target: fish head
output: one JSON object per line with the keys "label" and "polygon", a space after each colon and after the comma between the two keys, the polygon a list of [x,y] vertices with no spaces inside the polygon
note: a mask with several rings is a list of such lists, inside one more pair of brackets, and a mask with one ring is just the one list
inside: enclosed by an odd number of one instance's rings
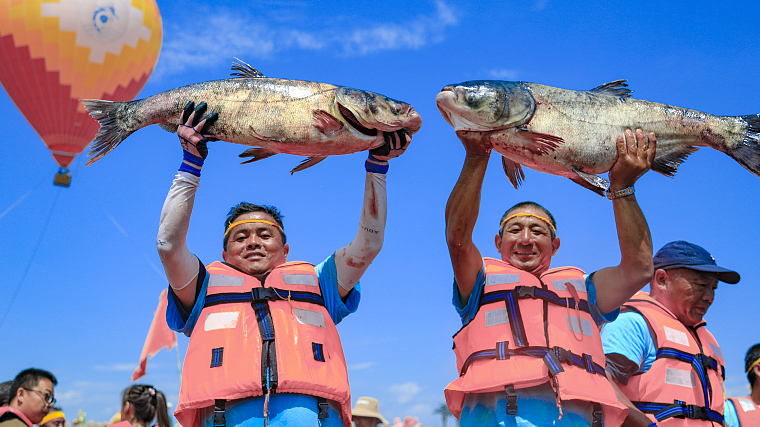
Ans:
{"label": "fish head", "polygon": [[421,128],[421,118],[411,105],[376,93],[345,87],[340,87],[336,93],[336,104],[341,116],[354,128],[365,134],[370,130],[388,132],[393,132],[403,129],[407,131],[410,135],[415,133]]}
{"label": "fish head", "polygon": [[526,86],[520,82],[516,82],[492,80],[471,81],[445,86],[436,97],[436,103],[441,113],[448,123],[457,130],[480,131],[487,131],[503,129],[519,126],[529,121],[535,111],[535,100]]}

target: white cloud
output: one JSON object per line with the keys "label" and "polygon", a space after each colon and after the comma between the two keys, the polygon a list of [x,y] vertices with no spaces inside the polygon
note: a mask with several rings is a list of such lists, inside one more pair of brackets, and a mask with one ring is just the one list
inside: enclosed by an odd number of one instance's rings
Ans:
{"label": "white cloud", "polygon": [[133,371],[137,367],[137,363],[115,363],[108,365],[97,365],[93,366],[93,369],[99,371]]}
{"label": "white cloud", "polygon": [[180,73],[187,69],[230,62],[234,56],[249,62],[259,58],[267,58],[296,49],[318,52],[328,52],[334,55],[345,56],[365,55],[381,51],[404,50],[415,50],[443,41],[446,28],[459,24],[454,10],[443,1],[438,1],[434,11],[429,15],[421,15],[402,24],[387,22],[364,24],[360,27],[346,28],[345,24],[340,25],[328,24],[322,29],[307,31],[286,22],[271,25],[271,21],[244,14],[239,10],[216,9],[216,15],[205,17],[203,26],[190,29],[179,24],[167,27],[164,36],[164,43],[159,61],[152,77],[158,79],[167,75]]}
{"label": "white cloud", "polygon": [[492,69],[488,71],[488,75],[495,79],[504,80],[516,80],[519,73],[515,70],[501,69]]}
{"label": "white cloud", "polygon": [[348,366],[348,369],[353,371],[367,369],[375,366],[379,364],[376,362],[364,362],[362,363],[355,364]]}
{"label": "white cloud", "polygon": [[400,403],[406,403],[412,400],[421,390],[418,384],[414,382],[408,382],[401,384],[394,384],[389,387],[388,391],[396,396],[396,400]]}

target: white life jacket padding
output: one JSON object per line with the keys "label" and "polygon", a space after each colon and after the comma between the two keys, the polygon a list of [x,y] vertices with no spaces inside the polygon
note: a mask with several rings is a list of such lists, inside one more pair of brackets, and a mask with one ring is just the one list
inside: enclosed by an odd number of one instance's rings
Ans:
{"label": "white life jacket padding", "polygon": [[222,399],[227,401],[273,393],[296,393],[332,400],[340,405],[344,426],[349,427],[351,423],[350,393],[344,354],[335,324],[325,308],[314,266],[304,262],[288,262],[273,269],[262,284],[256,278],[223,263],[215,262],[207,267],[209,281],[205,304],[191,337],[184,363],[179,403],[175,415],[180,424],[186,427],[198,426],[200,409],[214,406],[216,400]]}
{"label": "white life jacket padding", "polygon": [[724,400],[723,389],[723,379],[725,375],[724,358],[716,340],[702,323],[693,328],[686,328],[670,310],[644,292],[639,292],[623,305],[623,311],[633,311],[642,315],[647,322],[657,349],[656,359],[647,372],[634,374],[626,385],[620,384],[620,389],[632,403],[660,426],[677,427],[722,425]]}
{"label": "white life jacket padding", "polygon": [[519,395],[519,390],[550,382],[557,384],[559,400],[578,400],[601,405],[599,412],[593,418],[597,424],[620,425],[627,414],[627,408],[618,401],[604,371],[605,361],[598,329],[590,313],[583,271],[573,267],[552,269],[543,274],[540,279],[530,273],[518,269],[500,260],[484,258],[486,269],[486,284],[482,295],[471,295],[471,298],[482,298],[476,316],[453,337],[459,377],[446,387],[445,394],[450,411],[459,419],[466,394],[506,391],[509,395],[510,385]]}

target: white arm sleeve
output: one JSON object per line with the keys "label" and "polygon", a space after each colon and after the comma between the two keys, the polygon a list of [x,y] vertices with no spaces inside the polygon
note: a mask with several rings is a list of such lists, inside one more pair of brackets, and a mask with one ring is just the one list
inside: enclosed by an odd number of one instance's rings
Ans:
{"label": "white arm sleeve", "polygon": [[157,248],[168,280],[171,287],[176,290],[180,290],[189,285],[199,272],[199,263],[196,256],[190,253],[186,245],[186,239],[196,191],[199,185],[200,177],[186,172],[178,172],[172,184],[162,209],[157,240]]}
{"label": "white arm sleeve", "polygon": [[336,251],[335,257],[338,283],[340,287],[346,290],[351,290],[356,284],[382,248],[387,215],[386,180],[386,174],[366,172],[365,189],[363,205],[358,232],[354,240],[348,245]]}

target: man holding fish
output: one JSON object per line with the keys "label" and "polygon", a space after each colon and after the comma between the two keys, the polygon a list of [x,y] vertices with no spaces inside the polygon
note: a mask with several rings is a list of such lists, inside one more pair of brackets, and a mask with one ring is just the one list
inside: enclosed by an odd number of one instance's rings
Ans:
{"label": "man holding fish", "polygon": [[358,232],[354,241],[335,252],[319,265],[287,261],[289,250],[280,213],[273,207],[242,203],[232,208],[225,222],[223,261],[204,266],[185,244],[195,194],[206,153],[207,130],[217,116],[214,112],[205,117],[205,102],[195,108],[192,102],[185,107],[178,132],[184,152],[184,159],[163,207],[157,241],[158,249],[171,288],[166,320],[172,328],[191,337],[185,359],[180,397],[175,416],[184,427],[259,426],[271,425],[332,426],[350,427],[351,423],[351,403],[345,360],[335,324],[357,309],[360,298],[359,280],[382,247],[386,217],[385,179],[389,160],[402,154],[412,139],[405,131],[383,132],[385,151],[372,150],[366,163],[365,194]]}
{"label": "man holding fish", "polygon": [[635,198],[633,183],[651,167],[656,151],[656,136],[638,129],[617,137],[617,158],[609,173],[610,186],[607,195],[613,206],[621,254],[621,264],[588,274],[574,267],[550,268],[551,260],[560,246],[556,222],[546,209],[533,202],[520,203],[509,209],[502,218],[495,240],[500,259],[484,258],[471,239],[478,215],[482,184],[493,145],[490,132],[457,131],[466,151],[463,169],[446,206],[446,235],[455,277],[453,300],[465,326],[453,337],[459,377],[445,389],[447,404],[462,426],[518,425],[523,426],[588,426],[621,425],[627,408],[618,401],[604,371],[604,356],[597,326],[616,317],[622,304],[652,278],[652,244],[647,222]]}

